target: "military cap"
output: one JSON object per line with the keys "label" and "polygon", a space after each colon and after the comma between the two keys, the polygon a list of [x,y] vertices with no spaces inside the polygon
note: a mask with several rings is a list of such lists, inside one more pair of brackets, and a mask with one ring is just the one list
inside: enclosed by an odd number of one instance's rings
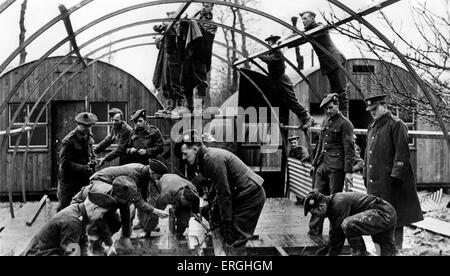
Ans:
{"label": "military cap", "polygon": [[149,159],[149,164],[150,168],[154,173],[162,175],[169,173],[169,169],[168,168],[164,163],[159,160],[155,159]]}
{"label": "military cap", "polygon": [[137,186],[134,180],[127,176],[118,176],[112,181],[113,191],[114,195],[121,200],[134,202],[138,200],[139,196],[139,194]]}
{"label": "military cap", "polygon": [[198,192],[190,188],[186,187],[183,192],[183,195],[186,201],[188,201],[191,205],[191,206],[193,213],[199,213],[200,209],[200,198]]}
{"label": "military cap", "polygon": [[311,209],[314,208],[318,207],[323,198],[323,195],[316,189],[315,189],[312,191],[306,196],[304,204],[304,211],[305,217]]}
{"label": "military cap", "polygon": [[299,139],[299,136],[295,135],[296,136],[293,135],[291,136],[287,139],[289,141]]}
{"label": "military cap", "polygon": [[332,94],[325,95],[325,96],[320,105],[320,108],[322,108],[329,104],[330,102],[335,101],[335,102],[338,101],[338,94],[336,93],[330,93]]}
{"label": "military cap", "polygon": [[86,112],[83,112],[76,115],[75,120],[78,123],[86,125],[91,125],[95,124],[98,120],[97,116],[94,114]]}
{"label": "military cap", "polygon": [[316,13],[315,13],[311,11],[303,11],[305,12],[300,12],[299,14],[302,18],[304,14],[309,14],[313,17],[315,18],[316,17]]}
{"label": "military cap", "polygon": [[386,99],[384,99],[388,96],[386,94],[382,94],[380,95],[373,96],[365,99],[364,100],[367,106],[366,111],[368,111],[372,110],[378,106],[378,105],[386,103]]}
{"label": "military cap", "polygon": [[181,159],[181,148],[184,144],[189,143],[199,142],[203,142],[203,138],[202,137],[197,130],[193,129],[185,131],[180,135],[178,136],[175,142],[174,148],[174,152],[177,157]]}
{"label": "military cap", "polygon": [[112,117],[118,114],[123,114],[123,113],[120,109],[116,108],[113,108],[109,110],[108,113],[111,117]]}
{"label": "military cap", "polygon": [[139,109],[141,110],[137,110],[131,118],[131,119],[129,120],[134,121],[141,117],[145,119],[146,119],[146,110],[144,109]]}
{"label": "military cap", "polygon": [[280,39],[282,38],[279,36],[272,35],[270,36],[264,40],[268,42],[270,41],[272,41],[276,42]]}
{"label": "military cap", "polygon": [[117,203],[115,199],[109,195],[104,193],[90,192],[88,194],[88,198],[91,202],[100,207],[103,208],[110,210],[114,209],[117,205],[116,206]]}

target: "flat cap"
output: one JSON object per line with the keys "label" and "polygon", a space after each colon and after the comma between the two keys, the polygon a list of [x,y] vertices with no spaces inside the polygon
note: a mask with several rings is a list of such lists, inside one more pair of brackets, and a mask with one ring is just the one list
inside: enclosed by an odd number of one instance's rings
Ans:
{"label": "flat cap", "polygon": [[89,192],[88,195],[88,197],[89,201],[102,208],[104,208],[108,210],[111,210],[117,207],[117,203],[115,199],[109,195],[104,193],[93,192]]}
{"label": "flat cap", "polygon": [[141,110],[137,110],[132,116],[130,120],[133,121],[134,121],[139,118],[141,117],[142,118],[146,119],[146,110],[144,109],[139,109]]}
{"label": "flat cap", "polygon": [[338,94],[336,93],[330,93],[332,94],[325,95],[325,96],[320,105],[320,108],[322,108],[329,104],[330,102],[334,101],[338,101]]}
{"label": "flat cap", "polygon": [[312,191],[306,196],[304,204],[304,213],[306,217],[308,213],[312,208],[318,207],[323,197],[323,195],[316,189],[315,189]]}
{"label": "flat cap", "polygon": [[281,37],[280,36],[272,35],[265,39],[265,41],[268,41],[266,42],[271,41],[277,42],[280,38],[281,40]]}
{"label": "flat cap", "polygon": [[127,176],[119,176],[114,179],[112,183],[113,189],[113,193],[118,199],[123,201],[134,202],[138,200],[139,198],[139,194],[137,186],[133,179]]}
{"label": "flat cap", "polygon": [[120,109],[116,108],[113,108],[109,110],[108,113],[110,116],[114,116],[118,114],[123,114],[123,113]]}
{"label": "flat cap", "polygon": [[169,173],[169,169],[168,168],[164,163],[159,160],[155,159],[149,159],[149,164],[151,171],[157,174],[162,175]]}
{"label": "flat cap", "polygon": [[295,135],[290,136],[287,140],[289,141],[299,139],[299,136]]}
{"label": "flat cap", "polygon": [[91,125],[95,124],[98,120],[97,116],[94,114],[86,112],[83,112],[76,115],[75,120],[78,123],[86,125]]}
{"label": "flat cap", "polygon": [[175,142],[174,148],[174,152],[176,156],[176,157],[181,158],[181,149],[184,144],[188,143],[203,142],[203,138],[197,130],[193,129],[185,131],[180,135],[178,136]]}
{"label": "flat cap", "polygon": [[372,96],[365,99],[364,100],[367,106],[366,111],[368,111],[372,110],[378,106],[378,105],[386,103],[386,99],[387,95],[385,94],[379,94],[381,95]]}

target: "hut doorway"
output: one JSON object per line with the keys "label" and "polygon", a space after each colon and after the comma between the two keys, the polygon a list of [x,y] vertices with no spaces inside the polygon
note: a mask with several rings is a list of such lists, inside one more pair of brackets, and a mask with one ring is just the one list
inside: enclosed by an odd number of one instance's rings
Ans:
{"label": "hut doorway", "polygon": [[58,181],[59,153],[61,146],[61,142],[67,134],[69,134],[76,127],[76,123],[73,118],[79,113],[85,111],[85,101],[54,101],[51,105],[51,136],[52,168],[52,188],[56,188]]}

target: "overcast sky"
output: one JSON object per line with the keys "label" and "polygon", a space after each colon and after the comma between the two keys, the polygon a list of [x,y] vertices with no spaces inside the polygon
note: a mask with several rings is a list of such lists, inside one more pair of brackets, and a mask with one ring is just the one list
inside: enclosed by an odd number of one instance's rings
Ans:
{"label": "overcast sky", "polygon": [[[110,59],[106,58],[102,61],[110,62],[135,76],[150,88],[157,54],[156,48],[152,46],[123,51],[116,54]],[[291,17],[305,10],[311,10],[328,15],[333,11],[340,19],[347,15],[336,7],[332,9],[327,0],[261,0],[258,9],[289,22]],[[111,19],[107,20],[84,32],[77,37],[79,46],[98,34],[128,23],[155,18],[163,18],[167,10],[176,10],[180,4],[171,4],[155,7],[150,7],[126,13]],[[82,0],[28,0],[28,7],[26,17],[27,38],[33,33],[50,20],[59,14],[58,4],[64,4],[68,9]],[[442,15],[448,8],[447,0],[403,0],[383,10],[394,22],[404,36],[414,38],[413,28],[409,6],[413,3],[426,3],[432,9]],[[18,47],[20,5],[23,0],[17,0],[14,4],[0,15],[0,25],[2,29],[0,48],[0,61],[5,60],[13,50]],[[71,15],[74,30],[77,30],[95,19],[114,11],[131,5],[146,2],[143,0],[96,0]],[[62,40],[66,35],[63,23],[59,22],[31,44],[27,49],[28,53],[27,62],[37,59],[55,44]],[[290,31],[272,21],[264,19],[256,19],[249,25],[247,31],[261,38],[274,34],[288,35]],[[133,28],[117,33],[90,45],[81,51],[83,55],[111,41],[137,34],[151,33],[153,24]],[[347,57],[356,57],[360,56],[359,52],[346,37],[333,33],[333,38],[338,46]],[[374,1],[366,0],[343,0],[345,4],[356,10],[369,6]],[[119,44],[111,49],[122,47],[132,43],[153,42],[153,37],[147,37]],[[376,14],[366,18],[379,28],[383,29]],[[51,55],[65,55],[69,48],[68,43]],[[188,10],[188,14],[192,14],[198,9],[200,4],[196,3]],[[9,69],[18,65],[18,58],[10,64]],[[301,51],[309,53],[309,46],[305,45]],[[292,50],[285,53],[288,57],[292,55]],[[92,57],[96,57],[106,52],[102,51]],[[223,41],[222,37],[219,35],[215,38]],[[215,49],[220,55],[221,49]],[[393,34],[385,33],[388,37]],[[301,22],[298,27],[303,28]],[[322,20],[320,14],[318,20]],[[306,65],[309,66],[309,58]]]}

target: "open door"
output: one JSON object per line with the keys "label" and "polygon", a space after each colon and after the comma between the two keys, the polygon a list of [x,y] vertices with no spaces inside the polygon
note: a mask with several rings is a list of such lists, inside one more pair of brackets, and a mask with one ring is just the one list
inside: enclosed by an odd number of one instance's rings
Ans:
{"label": "open door", "polygon": [[85,101],[54,101],[51,105],[51,140],[52,162],[52,188],[56,188],[58,181],[59,155],[61,144],[62,139],[74,129],[75,129],[77,125],[74,119],[77,114],[85,111]]}

